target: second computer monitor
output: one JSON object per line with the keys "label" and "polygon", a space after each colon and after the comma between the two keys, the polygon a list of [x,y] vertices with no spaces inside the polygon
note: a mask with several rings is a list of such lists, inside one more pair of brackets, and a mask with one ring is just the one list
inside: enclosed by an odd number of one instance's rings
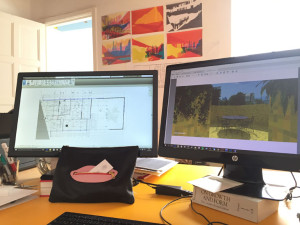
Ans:
{"label": "second computer monitor", "polygon": [[67,145],[77,147],[99,147],[140,146],[140,156],[157,156],[157,71],[96,71],[94,72],[63,72],[19,73],[16,94],[14,119],[10,147],[10,156],[24,156],[45,157],[58,156],[62,146]]}

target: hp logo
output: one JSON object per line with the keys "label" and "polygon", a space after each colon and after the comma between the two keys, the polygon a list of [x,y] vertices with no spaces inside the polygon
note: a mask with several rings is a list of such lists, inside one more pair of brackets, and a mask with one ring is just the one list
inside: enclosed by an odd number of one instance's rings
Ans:
{"label": "hp logo", "polygon": [[232,157],[232,161],[236,162],[237,160],[238,162],[238,156],[237,155],[233,155]]}

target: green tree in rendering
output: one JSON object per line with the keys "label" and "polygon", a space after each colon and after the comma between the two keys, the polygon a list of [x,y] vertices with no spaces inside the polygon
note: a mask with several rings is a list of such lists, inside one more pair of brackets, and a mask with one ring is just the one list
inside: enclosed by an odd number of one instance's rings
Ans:
{"label": "green tree in rendering", "polygon": [[271,80],[261,81],[260,84],[264,84],[263,85],[261,89],[261,94],[265,91],[268,96],[271,97],[271,106],[272,106],[275,100],[276,95],[280,92],[281,94],[281,99],[280,99],[283,110],[284,115],[285,115],[287,110],[288,104],[288,100],[292,97],[294,97],[295,112],[297,110],[298,100],[298,79],[284,79],[282,80]]}
{"label": "green tree in rendering", "polygon": [[241,92],[239,92],[235,95],[232,95],[229,99],[229,105],[245,105],[246,101],[245,100],[245,94]]}
{"label": "green tree in rendering", "polygon": [[199,86],[181,87],[176,88],[176,97],[175,101],[176,103],[174,111],[174,123],[176,123],[179,117],[183,117],[184,119],[197,118],[197,122],[202,123],[200,124],[205,124],[207,120],[211,101],[211,97],[213,88],[212,85],[203,85]]}

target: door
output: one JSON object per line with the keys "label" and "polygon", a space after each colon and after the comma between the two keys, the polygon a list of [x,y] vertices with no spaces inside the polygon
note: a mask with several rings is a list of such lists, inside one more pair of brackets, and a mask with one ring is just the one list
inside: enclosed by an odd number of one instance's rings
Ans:
{"label": "door", "polygon": [[0,40],[0,112],[6,112],[13,108],[15,95],[15,90],[17,78],[19,72],[34,72],[45,71],[45,25],[40,23],[8,14],[0,12],[0,27],[1,31]]}

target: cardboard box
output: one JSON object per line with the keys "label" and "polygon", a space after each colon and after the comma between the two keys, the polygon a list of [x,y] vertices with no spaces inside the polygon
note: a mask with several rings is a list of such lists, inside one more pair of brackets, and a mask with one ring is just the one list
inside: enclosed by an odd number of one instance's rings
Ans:
{"label": "cardboard box", "polygon": [[254,222],[258,223],[278,210],[279,201],[274,201],[270,200],[253,198],[239,195],[232,194],[221,192],[213,193],[195,186],[194,187],[192,202],[203,205],[235,216]]}

